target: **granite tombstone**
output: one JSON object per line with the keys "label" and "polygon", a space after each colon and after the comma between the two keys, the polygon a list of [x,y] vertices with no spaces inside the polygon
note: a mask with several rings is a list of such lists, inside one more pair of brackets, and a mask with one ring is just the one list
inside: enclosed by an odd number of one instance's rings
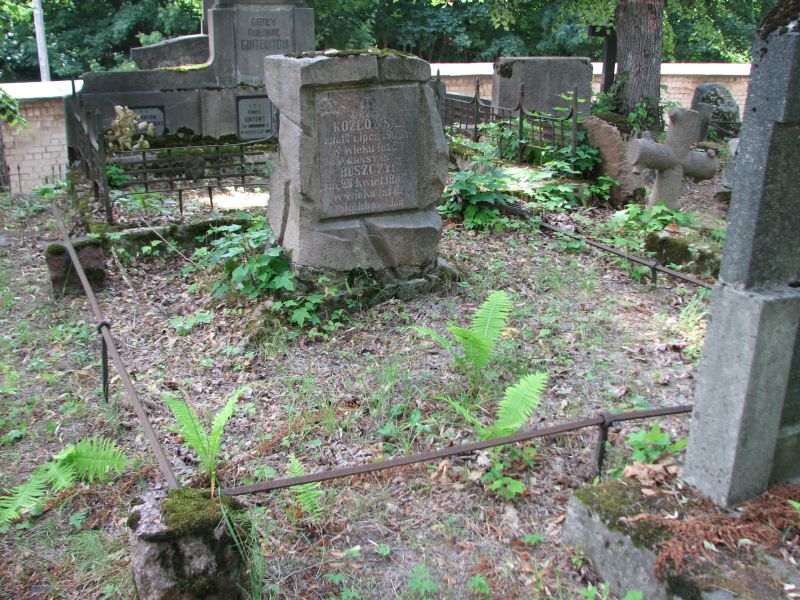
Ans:
{"label": "granite tombstone", "polygon": [[428,84],[430,73],[428,63],[412,57],[368,52],[341,56],[319,55],[300,58],[273,56],[265,58],[267,92],[280,110],[279,163],[273,174],[268,219],[281,244],[290,252],[294,270],[300,278],[312,279],[322,273],[335,276],[358,269],[370,271],[380,282],[416,281],[422,287],[426,276],[434,269],[442,222],[435,209],[447,176],[448,151],[432,90]]}

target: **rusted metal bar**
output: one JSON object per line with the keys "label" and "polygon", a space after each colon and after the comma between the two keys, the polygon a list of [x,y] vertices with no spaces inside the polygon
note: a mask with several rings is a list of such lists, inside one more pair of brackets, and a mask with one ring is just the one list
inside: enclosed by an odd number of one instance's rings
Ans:
{"label": "rusted metal bar", "polygon": [[[540,227],[572,238],[583,242],[588,245],[623,258],[630,261],[647,267],[651,269],[651,274],[661,272],[700,287],[711,289],[712,285],[707,282],[683,273],[668,268],[653,260],[643,258],[629,254],[619,249],[583,236],[566,231],[545,222],[541,222]],[[655,283],[655,277],[653,277],[653,283]]]}
{"label": "rusted metal bar", "polygon": [[173,488],[179,487],[173,471],[156,436],[146,412],[128,374],[127,369],[118,352],[116,344],[110,331],[110,324],[105,318],[71,241],[61,214],[55,213],[55,220],[76,273],[80,280],[95,317],[98,329],[106,345],[108,353],[115,365],[128,397],[136,412],[146,438],[157,459],[160,469],[166,480],[168,487]]}
{"label": "rusted metal bar", "polygon": [[487,440],[477,441],[412,455],[399,457],[376,463],[369,463],[259,483],[222,489],[221,494],[233,496],[277,490],[309,483],[313,483],[354,476],[418,463],[431,461],[490,448],[573,431],[588,427],[600,426],[607,422],[612,423],[686,413],[691,412],[692,406],[673,407],[615,414],[604,414],[584,419],[521,432],[513,435]]}

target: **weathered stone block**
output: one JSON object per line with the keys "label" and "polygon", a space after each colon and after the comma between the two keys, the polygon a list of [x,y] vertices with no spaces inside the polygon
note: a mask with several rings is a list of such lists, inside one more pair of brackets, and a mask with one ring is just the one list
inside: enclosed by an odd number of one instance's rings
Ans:
{"label": "weathered stone block", "polygon": [[378,280],[417,278],[434,264],[442,225],[435,208],[446,180],[448,152],[430,85],[428,64],[420,59],[378,52],[362,52],[354,54],[265,58],[266,81],[280,82],[280,86],[267,84],[267,90],[281,112],[279,166],[274,170],[268,214],[270,223],[280,242],[289,252],[297,274],[325,271],[344,273],[357,269],[373,271]]}
{"label": "weathered stone block", "polygon": [[712,319],[707,333],[695,395],[696,399],[686,460],[686,479],[715,501],[724,505],[733,505],[762,493],[771,480],[783,480],[800,477],[800,463],[795,456],[776,455],[776,443],[781,431],[781,421],[786,405],[796,407],[800,399],[790,394],[790,375],[800,328],[800,290],[789,289],[760,292],[736,289],[727,285],[715,287],[711,310]]}
{"label": "weathered stone block", "polygon": [[[59,295],[67,293],[83,293],[84,291],[66,248],[62,243],[56,242],[47,245],[45,251],[46,261],[54,294]],[[104,286],[106,276],[102,241],[91,237],[73,238],[72,243],[76,251],[80,262],[93,289],[97,290]]]}
{"label": "weathered stone block", "polygon": [[[243,569],[242,560],[223,518],[218,499],[209,499],[207,491],[189,488],[170,491],[169,496],[162,492],[154,492],[135,499],[131,507],[128,520],[131,567],[139,600],[194,600],[200,598],[211,600],[242,599]],[[236,506],[230,505],[227,510],[232,513],[236,511]]]}

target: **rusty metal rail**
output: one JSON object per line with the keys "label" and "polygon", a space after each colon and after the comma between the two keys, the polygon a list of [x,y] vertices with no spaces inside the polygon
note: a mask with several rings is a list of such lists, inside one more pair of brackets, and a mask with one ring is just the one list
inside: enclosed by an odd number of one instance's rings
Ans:
{"label": "rusty metal rail", "polygon": [[101,337],[101,358],[104,378],[103,383],[104,394],[107,401],[108,385],[108,356],[110,355],[125,389],[129,400],[134,408],[149,444],[155,455],[162,473],[170,489],[179,487],[170,463],[166,457],[153,429],[149,419],[122,360],[110,330],[111,326],[104,316],[90,283],[87,278],[71,240],[61,214],[56,211],[54,215],[56,223],[70,257],[72,265],[82,285],[95,317],[98,332]]}
{"label": "rusty metal rail", "polygon": [[654,285],[657,280],[657,273],[660,272],[700,287],[711,289],[712,285],[707,282],[664,266],[654,260],[646,259],[633,255],[627,253],[617,248],[591,239],[586,237],[563,230],[558,227],[542,221],[539,225],[542,228],[571,238],[585,243],[590,246],[615,255],[635,263],[640,264],[649,268],[651,273],[651,281]]}
{"label": "rusty metal rail", "polygon": [[692,411],[692,405],[621,413],[602,413],[597,416],[517,433],[513,435],[487,440],[476,441],[412,455],[399,457],[376,463],[369,463],[248,485],[225,488],[221,490],[222,494],[233,496],[277,490],[305,484],[349,477],[418,463],[431,461],[490,448],[578,430],[589,427],[599,427],[598,445],[595,455],[599,474],[605,455],[604,450],[609,428],[615,423],[633,420],[688,413]]}

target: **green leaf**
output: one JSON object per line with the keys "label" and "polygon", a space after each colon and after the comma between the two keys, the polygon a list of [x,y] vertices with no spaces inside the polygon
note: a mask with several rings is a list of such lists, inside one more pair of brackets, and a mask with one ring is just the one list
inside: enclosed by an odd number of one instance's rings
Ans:
{"label": "green leaf", "polygon": [[205,468],[208,463],[209,455],[209,441],[208,436],[204,428],[186,402],[171,395],[167,395],[163,398],[172,412],[179,426],[176,431],[184,437],[185,441],[197,454],[201,462]]}
{"label": "green leaf", "polygon": [[484,437],[500,437],[514,434],[523,427],[540,402],[547,380],[547,373],[537,372],[524,377],[517,384],[507,387],[503,399],[499,404],[497,421],[484,433]]}
{"label": "green leaf", "polygon": [[53,491],[57,492],[72,486],[77,476],[77,468],[68,460],[56,460],[50,461],[42,465],[39,469],[45,479],[51,486]]}
{"label": "green leaf", "polygon": [[64,460],[69,464],[74,465],[78,477],[93,482],[95,478],[101,481],[108,479],[114,474],[119,474],[127,467],[128,461],[123,452],[111,439],[96,436],[85,438],[76,443]]}
{"label": "green leaf", "polygon": [[17,519],[22,511],[36,506],[45,495],[47,488],[47,482],[41,473],[37,469],[27,481],[13,488],[10,495],[0,497],[0,525],[6,525]]}
{"label": "green leaf", "polygon": [[476,375],[488,364],[491,354],[492,344],[490,340],[484,337],[479,333],[473,330],[452,325],[447,328],[459,344],[461,345],[464,359]]}
{"label": "green leaf", "polygon": [[511,307],[511,300],[507,293],[503,291],[496,291],[489,295],[472,317],[470,329],[482,337],[489,342],[491,350],[507,325],[507,322]]}
{"label": "green leaf", "polygon": [[[290,488],[299,506],[310,522],[315,523],[320,521],[324,513],[324,509],[322,502],[325,494],[321,487],[320,482],[297,485]],[[289,455],[287,466],[287,475],[290,477],[297,477],[305,474],[305,470],[303,466],[293,453]]]}
{"label": "green leaf", "polygon": [[250,389],[248,386],[242,386],[235,391],[227,400],[225,405],[215,416],[212,423],[211,432],[208,438],[208,451],[210,464],[206,468],[207,472],[213,473],[216,469],[217,457],[221,447],[221,440],[225,425],[232,415],[238,400],[244,392]]}

